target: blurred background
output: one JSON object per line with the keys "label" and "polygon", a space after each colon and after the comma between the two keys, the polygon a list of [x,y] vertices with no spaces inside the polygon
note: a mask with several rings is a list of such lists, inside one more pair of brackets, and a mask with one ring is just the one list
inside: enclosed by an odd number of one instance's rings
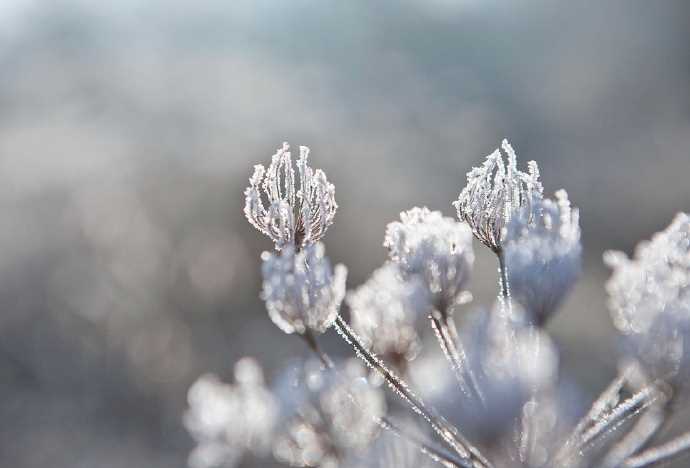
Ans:
{"label": "blurred background", "polygon": [[[269,320],[260,299],[259,254],[272,245],[243,219],[243,192],[254,163],[267,162],[283,140],[312,147],[311,165],[323,168],[335,185],[340,211],[325,240],[332,260],[348,264],[350,288],[360,283],[384,260],[383,231],[400,211],[421,204],[454,216],[451,204],[465,183],[465,173],[508,137],[522,160],[537,159],[547,193],[565,187],[581,213],[586,260],[584,275],[550,328],[561,350],[564,367],[586,396],[596,393],[615,372],[616,342],[605,305],[603,251],[612,247],[630,252],[637,241],[666,226],[677,211],[690,210],[690,2],[586,1],[579,2],[471,0],[230,0],[177,1],[1,0],[0,9],[0,419],[0,467],[183,467],[192,444],[181,423],[188,385],[208,370],[229,379],[236,358],[252,354],[264,364],[269,380],[290,357],[306,355],[301,341],[280,332]],[[472,285],[476,305],[490,305],[496,292],[496,261],[476,244],[479,255]],[[346,353],[332,332],[324,338],[331,352]]]}

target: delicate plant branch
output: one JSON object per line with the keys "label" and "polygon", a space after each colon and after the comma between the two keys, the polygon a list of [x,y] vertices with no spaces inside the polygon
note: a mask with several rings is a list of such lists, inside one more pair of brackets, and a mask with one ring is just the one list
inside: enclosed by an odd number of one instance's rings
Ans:
{"label": "delicate plant branch", "polygon": [[[383,429],[388,431],[412,444],[434,461],[448,468],[474,468],[470,460],[460,459],[442,448],[434,446],[392,422],[389,418],[385,417],[374,417],[375,422]],[[313,334],[308,331],[300,335],[326,368],[332,370],[337,370],[330,356],[322,350]],[[352,401],[356,403],[356,399],[351,396]]]}
{"label": "delicate plant branch", "polygon": [[577,424],[555,457],[556,461],[561,461],[567,459],[572,453],[574,447],[581,438],[585,430],[586,430],[598,421],[602,415],[614,408],[620,402],[620,395],[627,381],[627,372],[623,372],[613,380],[592,404],[591,408]]}
{"label": "delicate plant branch", "polygon": [[639,391],[635,394],[622,402],[609,412],[601,415],[600,419],[589,429],[582,434],[581,438],[576,445],[572,453],[581,455],[607,435],[613,433],[625,422],[638,414],[662,397],[663,393],[659,391],[656,385],[652,384]]}
{"label": "delicate plant branch", "polygon": [[484,456],[473,446],[461,436],[456,428],[448,423],[443,417],[428,409],[419,397],[412,392],[407,384],[384,365],[380,359],[366,349],[354,332],[339,314],[334,325],[340,336],[353,347],[357,355],[361,359],[371,368],[377,371],[400,398],[410,405],[413,411],[421,416],[444,441],[464,459],[470,460],[472,467],[482,468],[491,466]]}
{"label": "delicate plant branch", "polygon": [[606,456],[602,464],[603,468],[615,468],[620,466],[625,460],[633,455],[651,439],[651,438],[662,425],[665,419],[665,410],[664,406],[665,402],[662,400],[652,407],[640,417],[633,427],[622,440],[615,444]]}
{"label": "delicate plant branch", "polygon": [[687,455],[690,451],[690,432],[686,432],[668,442],[645,451],[635,456],[628,458],[622,466],[625,468],[636,468],[647,467],[670,461]]}

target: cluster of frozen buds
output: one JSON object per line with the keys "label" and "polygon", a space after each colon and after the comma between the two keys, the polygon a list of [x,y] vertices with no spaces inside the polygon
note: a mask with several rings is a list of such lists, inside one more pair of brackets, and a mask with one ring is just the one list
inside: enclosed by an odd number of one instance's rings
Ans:
{"label": "cluster of frozen buds", "polygon": [[441,212],[417,207],[400,214],[401,221],[390,223],[387,227],[385,235],[384,246],[388,248],[390,260],[398,265],[403,274],[408,278],[417,277],[422,278],[435,307],[443,312],[459,303],[466,302],[468,298],[467,285],[474,260],[472,245],[472,233],[466,224],[458,222],[451,218],[443,216]]}
{"label": "cluster of frozen buds", "polygon": [[421,340],[416,328],[419,317],[428,311],[428,298],[424,287],[417,278],[403,280],[397,266],[392,263],[387,263],[375,271],[367,282],[347,294],[347,302],[350,307],[352,326],[361,338],[364,345],[378,355],[395,364],[399,367],[403,367],[405,362],[415,358],[421,347]]}
{"label": "cluster of frozen buds", "polygon": [[333,324],[346,291],[346,284],[347,269],[341,264],[332,269],[329,259],[325,255],[325,249],[322,243],[316,243],[296,252],[293,246],[286,247],[279,253],[263,252],[262,257],[263,290],[262,295],[270,317],[277,326],[286,333],[295,333],[304,334],[308,332],[318,334],[322,333]]}
{"label": "cluster of frozen buds", "polygon": [[[650,377],[642,381],[626,370],[608,386],[577,425],[563,417],[557,354],[542,325],[555,310],[578,276],[581,252],[578,210],[571,208],[566,191],[556,191],[555,200],[544,200],[536,162],[529,162],[527,172],[519,172],[513,148],[504,140],[501,148],[490,155],[482,166],[471,171],[455,205],[460,222],[423,207],[401,213],[401,221],[388,224],[384,244],[389,249],[389,262],[347,298],[352,311],[352,328],[338,313],[345,291],[345,266],[332,269],[319,240],[333,220],[336,208],[333,188],[321,171],[314,172],[306,165],[308,150],[302,147],[298,166],[301,184],[298,191],[287,145],[275,154],[267,172],[258,165],[246,191],[246,215],[251,223],[275,242],[278,252],[263,253],[263,298],[271,318],[284,332],[300,334],[320,361],[298,368],[298,384],[288,386],[297,397],[287,398],[289,416],[281,418],[284,434],[273,441],[276,459],[297,466],[345,467],[366,466],[421,466],[418,460],[402,451],[390,456],[381,452],[385,438],[366,451],[382,428],[409,444],[433,462],[448,468],[644,467],[690,451],[690,432],[661,445],[651,446],[666,417],[673,394],[690,380],[690,218],[684,213],[648,243],[640,245],[633,261],[619,253],[606,253],[606,260],[615,270],[607,286],[614,321]],[[212,377],[203,377],[190,390],[186,425],[199,444],[189,460],[194,468],[205,468],[227,460],[231,466],[247,448],[266,447],[264,435],[273,431],[273,406],[254,367],[245,365],[231,387]],[[399,374],[385,362],[395,356],[416,357],[419,339],[413,327],[416,313],[425,310],[455,382],[462,425],[457,426],[412,390],[405,377],[417,375],[413,365]],[[468,298],[467,283],[474,260],[472,234],[500,258],[499,307],[467,321],[461,333],[456,329],[452,311]],[[320,347],[317,336],[333,326],[370,370],[350,362],[338,367]],[[380,389],[369,384],[373,376],[388,386],[426,430],[401,426],[398,411],[388,411]],[[266,209],[260,191],[269,201]]]}

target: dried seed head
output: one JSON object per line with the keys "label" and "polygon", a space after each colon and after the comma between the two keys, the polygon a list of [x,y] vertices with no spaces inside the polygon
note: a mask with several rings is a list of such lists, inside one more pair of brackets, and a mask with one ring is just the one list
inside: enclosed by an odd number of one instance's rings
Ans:
{"label": "dried seed head", "polygon": [[252,358],[244,358],[235,363],[235,384],[224,384],[217,376],[210,374],[202,375],[190,388],[188,394],[189,407],[184,416],[184,425],[198,444],[189,456],[189,465],[193,468],[232,467],[239,462],[244,452],[248,450],[254,453],[264,453],[269,446],[278,411],[278,405],[271,393],[264,387],[262,370]]}
{"label": "dried seed head", "polygon": [[288,144],[284,143],[273,156],[268,169],[261,165],[256,165],[248,187],[245,191],[245,215],[251,224],[274,241],[277,250],[293,244],[298,249],[320,240],[329,226],[333,223],[337,205],[334,195],[334,186],[328,181],[324,172],[319,169],[314,170],[307,165],[309,148],[301,145],[297,167],[299,175],[299,184],[297,184]]}
{"label": "dried seed head", "polygon": [[508,227],[503,249],[509,278],[511,296],[524,307],[534,323],[541,325],[552,315],[575,282],[580,271],[582,250],[580,240],[579,214],[577,209],[572,209],[567,194],[563,189],[555,193],[556,201],[548,199],[536,202],[535,207],[536,214],[532,223],[528,223],[524,217],[514,217]]}
{"label": "dried seed head", "polygon": [[262,260],[263,289],[262,293],[270,318],[283,332],[304,334],[308,330],[315,333],[322,333],[333,324],[345,294],[347,270],[344,265],[337,265],[333,271],[322,243],[316,243],[305,247],[302,251],[296,252],[293,246],[287,246],[279,253],[263,252]]}
{"label": "dried seed head", "polygon": [[536,162],[530,160],[527,173],[518,170],[515,152],[506,139],[502,141],[502,148],[507,156],[507,165],[504,161],[499,148],[489,155],[481,167],[475,167],[467,175],[467,184],[453,204],[457,210],[458,217],[469,224],[474,235],[484,244],[495,252],[501,251],[505,233],[504,229],[515,216],[524,216],[530,223],[534,216],[535,202],[542,198],[543,189],[539,179],[539,171]]}
{"label": "dried seed head", "polygon": [[642,363],[651,378],[671,379],[674,384],[690,383],[690,216],[680,212],[666,229],[654,235],[650,241],[640,243],[636,248],[634,258],[630,259],[621,252],[610,251],[605,253],[604,260],[613,270],[612,276],[607,283],[608,301],[614,323],[635,355]]}
{"label": "dried seed head", "polygon": [[366,347],[390,362],[395,362],[401,359],[411,360],[417,355],[421,345],[420,338],[415,329],[415,324],[418,317],[428,310],[428,299],[425,289],[417,278],[405,281],[401,278],[399,269],[395,264],[387,263],[373,273],[370,279],[357,289],[348,293],[346,299],[351,311],[352,327],[357,333]]}
{"label": "dried seed head", "polygon": [[397,264],[405,277],[419,276],[426,287],[435,306],[442,312],[449,310],[455,304],[466,301],[468,296],[466,288],[474,260],[471,231],[467,225],[444,216],[438,211],[431,211],[427,208],[414,208],[400,214],[401,221],[388,224],[383,245],[389,249],[389,258]]}

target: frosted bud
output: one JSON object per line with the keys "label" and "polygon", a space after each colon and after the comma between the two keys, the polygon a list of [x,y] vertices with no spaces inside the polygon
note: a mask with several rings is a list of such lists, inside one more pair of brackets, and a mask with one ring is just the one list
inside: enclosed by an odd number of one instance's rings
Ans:
{"label": "frosted bud", "polygon": [[453,203],[457,211],[458,217],[469,225],[475,237],[496,253],[502,249],[506,226],[516,216],[524,216],[530,223],[535,213],[535,202],[542,198],[543,189],[539,179],[539,171],[536,162],[530,160],[527,173],[518,170],[516,154],[507,140],[503,140],[501,148],[508,158],[505,164],[501,150],[497,149],[487,157],[482,166],[473,168],[467,175],[467,184],[461,192],[457,201]]}
{"label": "frosted bud", "polygon": [[216,375],[208,374],[201,376],[188,390],[188,401],[189,407],[184,416],[184,425],[198,444],[189,456],[189,465],[193,468],[232,467],[237,464],[246,450],[261,455],[269,446],[278,412],[278,406],[272,394],[264,387],[262,371],[256,362],[250,358],[243,358],[236,363],[235,370],[236,384],[228,384],[221,381]]}
{"label": "frosted bud", "polygon": [[655,234],[650,241],[639,243],[631,260],[623,253],[610,251],[605,253],[604,261],[614,270],[606,286],[609,297],[608,303],[615,326],[624,337],[627,345],[643,365],[649,377],[667,379],[677,385],[687,385],[690,381],[690,217],[684,213],[679,213],[665,230]]}
{"label": "frosted bud", "polygon": [[249,178],[250,185],[245,191],[245,215],[253,226],[273,240],[278,250],[292,244],[298,249],[320,240],[333,222],[337,207],[334,195],[335,191],[334,186],[328,181],[324,172],[319,169],[314,170],[307,165],[309,148],[305,146],[300,146],[300,154],[297,164],[299,180],[297,183],[288,143],[283,143],[282,147],[273,155],[271,163],[267,170],[261,165],[255,165],[253,175]]}
{"label": "frosted bud", "polygon": [[513,218],[508,228],[503,250],[509,278],[511,296],[524,307],[533,322],[539,325],[543,324],[556,310],[575,282],[580,272],[582,247],[580,241],[579,213],[577,209],[572,209],[567,194],[563,189],[555,193],[556,200],[546,199],[535,203],[536,215],[532,223],[527,223],[524,217]]}
{"label": "frosted bud", "polygon": [[446,313],[453,305],[468,300],[466,288],[474,260],[471,231],[467,225],[444,216],[438,211],[415,207],[400,214],[401,221],[388,224],[383,245],[389,249],[389,258],[397,264],[405,277],[418,276],[423,282],[435,307]]}
{"label": "frosted bud", "polygon": [[322,333],[333,324],[345,294],[347,270],[343,265],[337,265],[333,270],[321,242],[305,247],[301,252],[295,252],[294,246],[287,246],[280,252],[263,252],[262,257],[262,266],[263,284],[262,297],[265,302],[270,318],[283,332],[304,334],[308,330],[315,333]]}
{"label": "frosted bud", "polygon": [[425,289],[417,278],[406,281],[401,278],[399,269],[395,264],[387,263],[373,273],[369,280],[358,288],[348,293],[346,299],[351,311],[351,320],[352,326],[368,349],[390,361],[411,360],[416,356],[421,347],[420,338],[415,329],[415,323],[418,317],[428,311],[428,300]]}

